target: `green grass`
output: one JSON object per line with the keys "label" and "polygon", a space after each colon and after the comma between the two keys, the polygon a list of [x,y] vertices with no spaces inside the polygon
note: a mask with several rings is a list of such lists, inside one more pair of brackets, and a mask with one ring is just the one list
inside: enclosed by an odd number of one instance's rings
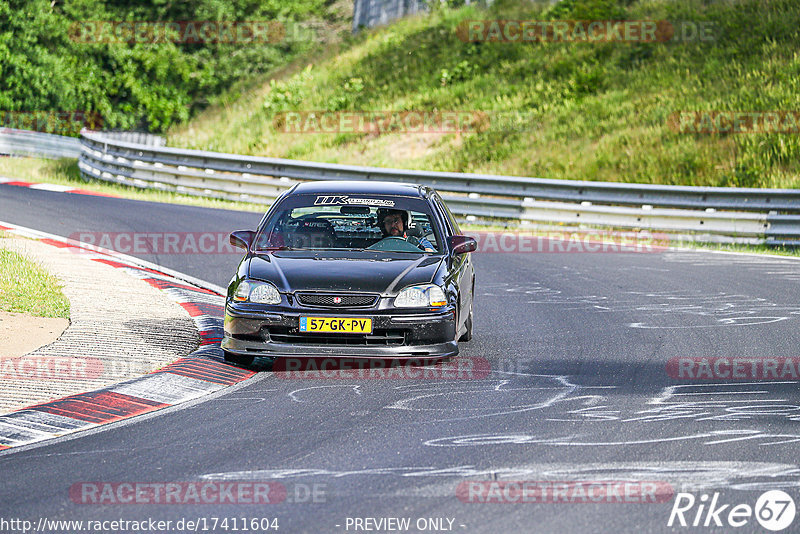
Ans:
{"label": "green grass", "polygon": [[761,245],[735,244],[715,244],[691,242],[684,242],[681,247],[703,250],[722,251],[761,254],[765,254],[781,256],[796,257],[800,258],[800,247],[773,246]]}
{"label": "green grass", "polygon": [[163,191],[142,189],[114,183],[97,180],[85,181],[80,173],[77,164],[77,160],[65,158],[60,160],[24,157],[0,157],[0,176],[14,178],[19,180],[71,186],[75,188],[137,200],[188,205],[210,208],[257,212],[265,212],[269,206],[264,205],[193,196]]}
{"label": "green grass", "polygon": [[70,304],[61,291],[61,285],[56,278],[47,272],[36,263],[15,252],[2,248],[2,235],[0,235],[0,310],[10,312],[27,313],[35,316],[46,317],[69,318]]}
{"label": "green grass", "polygon": [[[458,9],[440,9],[361,34],[342,43],[337,54],[307,58],[308,68],[275,72],[273,81],[235,95],[168,133],[170,146],[328,162],[433,170],[657,184],[800,188],[800,134],[688,134],[671,131],[667,119],[673,112],[704,110],[751,111],[800,110],[800,13],[794,0],[717,2],[640,0],[563,0],[555,5],[498,0],[488,12],[469,5]],[[457,36],[458,25],[468,19],[577,20],[610,19],[689,21],[715,23],[714,41],[651,43],[466,43]],[[516,113],[519,120],[490,120],[485,130],[475,133],[288,134],[277,131],[272,123],[278,113],[293,110],[478,110]]]}

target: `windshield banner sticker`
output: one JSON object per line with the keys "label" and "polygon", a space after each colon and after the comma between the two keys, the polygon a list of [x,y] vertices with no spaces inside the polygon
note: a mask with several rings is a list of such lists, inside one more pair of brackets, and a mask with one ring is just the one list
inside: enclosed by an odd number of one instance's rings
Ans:
{"label": "windshield banner sticker", "polygon": [[316,196],[315,205],[365,205],[372,206],[393,207],[396,203],[391,200],[368,198],[351,197],[347,195],[331,195],[327,196]]}

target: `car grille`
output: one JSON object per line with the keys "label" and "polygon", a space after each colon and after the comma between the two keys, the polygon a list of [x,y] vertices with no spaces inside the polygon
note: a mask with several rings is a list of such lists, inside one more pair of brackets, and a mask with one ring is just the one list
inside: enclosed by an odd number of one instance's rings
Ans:
{"label": "car grille", "polygon": [[334,293],[297,293],[298,302],[305,306],[336,308],[369,307],[374,305],[378,299],[378,295],[370,294],[362,294],[344,293],[340,294]]}
{"label": "car grille", "polygon": [[301,332],[296,328],[282,327],[270,327],[268,331],[269,341],[280,343],[326,345],[373,346],[403,345],[405,341],[405,331],[396,329],[375,329],[372,334],[341,334],[329,333],[321,334]]}

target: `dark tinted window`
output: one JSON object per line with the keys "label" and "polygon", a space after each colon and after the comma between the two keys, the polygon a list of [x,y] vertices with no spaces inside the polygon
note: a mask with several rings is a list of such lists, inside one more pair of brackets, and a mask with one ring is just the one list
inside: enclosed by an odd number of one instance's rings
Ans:
{"label": "dark tinted window", "polygon": [[364,195],[343,195],[333,196],[311,195],[289,196],[282,201],[260,228],[255,247],[262,250],[273,248],[306,249],[373,250],[393,252],[413,252],[415,248],[404,243],[385,241],[390,236],[379,224],[386,219],[397,219],[397,213],[404,213],[405,236],[411,236],[408,241],[419,245],[419,252],[437,253],[442,251],[440,231],[427,203],[421,199]]}

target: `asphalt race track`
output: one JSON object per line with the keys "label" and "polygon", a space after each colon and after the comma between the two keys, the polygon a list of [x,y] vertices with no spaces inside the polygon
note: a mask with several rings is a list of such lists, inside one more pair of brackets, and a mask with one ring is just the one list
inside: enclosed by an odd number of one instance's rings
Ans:
{"label": "asphalt race track", "polygon": [[[233,520],[277,518],[281,532],[402,531],[383,518],[409,518],[409,532],[687,532],[730,531],[728,512],[735,504],[753,505],[765,490],[781,489],[798,501],[800,421],[799,377],[783,374],[784,380],[695,380],[671,377],[666,365],[672,358],[775,358],[800,356],[800,261],[740,255],[671,251],[656,253],[474,253],[477,276],[474,341],[461,345],[461,357],[488,362],[492,373],[480,379],[359,379],[304,380],[280,378],[269,372],[187,406],[170,409],[66,439],[0,453],[0,513],[1,518],[87,520],[202,520],[198,531],[232,532]],[[0,219],[66,237],[78,232],[221,232],[255,228],[261,215],[0,186]],[[79,483],[157,483],[211,481],[270,482],[287,496],[279,504],[90,504],[69,493]],[[589,502],[573,495],[544,502],[485,503],[461,490],[494,482],[578,483],[645,482],[670,491],[649,502]],[[134,255],[221,286],[226,285],[239,258],[231,254],[155,254]],[[712,530],[704,512],[693,527],[698,504],[685,514],[688,527],[666,526],[678,491],[732,506],[718,516],[725,526]],[[736,532],[764,532],[755,517]],[[214,518],[229,518],[228,528],[211,526]]]}

